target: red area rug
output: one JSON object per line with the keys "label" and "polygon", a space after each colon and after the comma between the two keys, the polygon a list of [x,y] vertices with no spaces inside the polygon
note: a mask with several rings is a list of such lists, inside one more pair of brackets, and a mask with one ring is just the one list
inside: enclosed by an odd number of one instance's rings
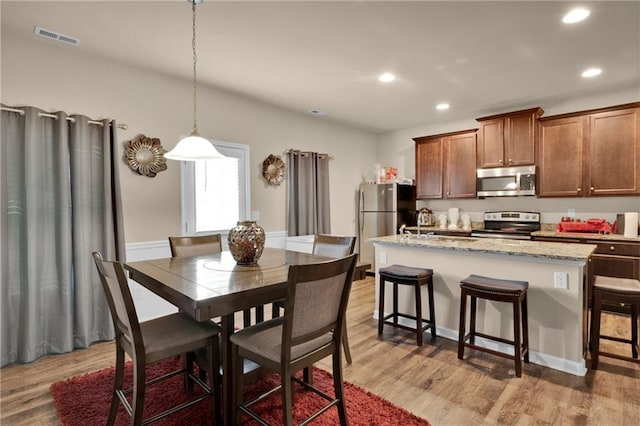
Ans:
{"label": "red area rug", "polygon": [[[61,423],[66,426],[104,424],[107,420],[111,397],[115,368],[111,367],[99,371],[74,377],[55,383],[51,387],[51,391]],[[345,382],[345,397],[347,405],[347,414],[351,425],[378,425],[429,426],[428,422],[391,403],[356,386]],[[177,376],[147,388],[145,400],[145,418],[162,411],[169,406],[184,401],[186,397],[182,389],[182,376]],[[155,425],[211,425],[212,413],[210,401],[206,400],[194,406],[176,413],[153,424]],[[313,393],[297,387],[294,397],[294,423],[298,423],[324,404],[324,400]],[[256,411],[272,425],[282,425],[282,412],[280,393],[275,394],[253,406]],[[257,382],[246,385],[245,398],[258,394],[261,390],[272,388],[280,380],[276,374],[269,374]],[[159,376],[179,367],[180,360],[172,359],[147,366],[148,379]],[[314,371],[314,385],[333,396],[332,375],[317,368]],[[337,409],[332,407],[311,424],[333,426],[339,424]],[[124,425],[129,424],[129,418],[122,405],[115,424]],[[131,366],[128,362],[125,377],[126,386],[131,386]],[[247,417],[243,424],[251,425],[258,424]]]}

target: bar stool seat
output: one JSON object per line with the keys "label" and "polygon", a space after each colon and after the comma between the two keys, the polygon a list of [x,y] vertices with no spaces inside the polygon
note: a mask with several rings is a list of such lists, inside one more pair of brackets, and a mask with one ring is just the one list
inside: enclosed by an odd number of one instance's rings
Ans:
{"label": "bar stool seat", "polygon": [[[466,347],[509,359],[514,360],[516,376],[521,378],[522,370],[522,357],[525,363],[529,363],[528,323],[527,302],[527,291],[529,284],[525,281],[505,280],[475,275],[471,275],[461,281],[460,322],[458,345],[458,359],[463,359],[464,351]],[[477,298],[488,300],[511,303],[514,311],[513,319],[514,335],[513,341],[477,332],[476,327]],[[514,355],[475,345],[475,336],[514,346]],[[470,315],[470,333],[465,335],[466,319],[466,304],[467,296],[471,296]]]}
{"label": "bar stool seat", "polygon": [[[379,296],[378,319],[378,335],[382,335],[384,324],[416,332],[417,338],[417,345],[422,347],[423,341],[423,333],[430,329],[433,341],[436,337],[436,324],[434,307],[433,284],[432,278],[433,274],[433,269],[417,268],[394,264],[379,270]],[[414,287],[415,295],[415,315],[398,312],[398,285],[409,285]],[[385,296],[385,285],[387,281],[393,283],[393,312],[384,316]],[[421,286],[427,285],[427,289],[429,308],[429,319],[422,318]],[[404,318],[416,321],[416,326],[415,328],[398,323],[398,318]]]}
{"label": "bar stool seat", "polygon": [[[638,315],[640,308],[640,281],[634,279],[599,276],[595,276],[593,288],[593,297],[591,323],[591,342],[590,346],[592,358],[591,365],[592,369],[597,369],[599,361],[599,356],[605,356],[632,362],[636,363],[640,363],[638,356],[639,351],[638,340]],[[629,304],[631,313],[631,334],[630,339],[616,337],[601,334],[601,316],[603,304]],[[625,356],[619,354],[600,351],[599,345],[600,339],[604,339],[632,345],[631,346],[631,357]]]}

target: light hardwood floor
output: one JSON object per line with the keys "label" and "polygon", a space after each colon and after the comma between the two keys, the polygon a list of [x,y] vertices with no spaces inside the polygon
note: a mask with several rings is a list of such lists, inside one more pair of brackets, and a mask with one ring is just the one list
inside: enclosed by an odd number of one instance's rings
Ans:
{"label": "light hardwood floor", "polygon": [[[434,344],[427,338],[422,348],[416,347],[414,336],[409,332],[386,327],[382,339],[377,338],[377,322],[372,317],[374,306],[374,280],[370,277],[354,283],[347,320],[354,364],[344,366],[345,379],[389,400],[436,425],[528,424],[583,425],[640,425],[640,365],[602,357],[599,371],[589,371],[585,377],[578,377],[533,364],[525,364],[522,378],[515,378],[512,361],[477,352],[473,354],[468,350],[463,361],[457,360],[457,343],[440,337]],[[1,369],[1,425],[59,425],[49,388],[51,384],[64,378],[103,368],[115,363],[113,342],[93,344],[89,349],[63,355],[47,356],[27,365],[11,365]],[[629,332],[629,318],[606,314],[604,327],[616,334],[625,335]],[[330,362],[324,359],[319,365],[331,372]]]}

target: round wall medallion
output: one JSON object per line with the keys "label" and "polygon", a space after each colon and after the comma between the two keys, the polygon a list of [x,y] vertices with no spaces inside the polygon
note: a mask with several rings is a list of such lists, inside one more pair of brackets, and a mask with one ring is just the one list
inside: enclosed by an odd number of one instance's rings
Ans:
{"label": "round wall medallion", "polygon": [[167,169],[166,160],[164,157],[166,150],[162,147],[159,139],[147,137],[143,135],[139,135],[134,139],[128,142],[124,151],[124,158],[131,170],[143,176],[154,177],[158,173]]}
{"label": "round wall medallion", "polygon": [[280,156],[273,155],[271,154],[264,160],[262,170],[263,176],[267,182],[272,185],[279,185],[284,178],[284,174],[286,170],[286,166]]}

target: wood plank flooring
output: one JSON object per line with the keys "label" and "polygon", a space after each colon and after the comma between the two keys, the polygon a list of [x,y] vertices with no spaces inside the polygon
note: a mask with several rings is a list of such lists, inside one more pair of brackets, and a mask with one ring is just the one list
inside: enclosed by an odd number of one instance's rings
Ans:
{"label": "wood plank flooring", "polygon": [[[387,326],[381,340],[377,336],[377,322],[372,317],[374,306],[374,279],[370,277],[354,283],[347,319],[353,364],[344,367],[345,379],[410,411],[435,425],[532,424],[577,425],[636,425],[640,423],[640,365],[602,357],[599,371],[589,371],[585,377],[578,377],[533,364],[524,365],[522,378],[515,378],[512,361],[477,352],[467,352],[463,361],[457,360],[457,343],[440,337],[434,344],[427,338],[422,348],[416,347],[414,334]],[[113,364],[115,350],[112,342],[93,344],[90,348],[62,355],[47,356],[27,365],[12,364],[0,370],[1,380],[0,425],[60,425],[49,390],[51,384],[68,377],[100,369]],[[627,335],[630,327],[628,317],[605,315],[603,328],[612,334]],[[319,365],[331,372],[330,362],[324,359]],[[604,342],[611,349],[619,344]]]}

